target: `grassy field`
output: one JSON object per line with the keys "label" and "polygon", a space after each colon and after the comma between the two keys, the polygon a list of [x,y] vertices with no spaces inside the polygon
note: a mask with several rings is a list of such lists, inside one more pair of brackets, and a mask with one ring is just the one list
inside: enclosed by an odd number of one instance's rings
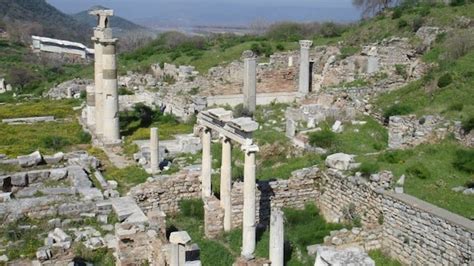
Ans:
{"label": "grassy field", "polygon": [[474,217],[474,197],[455,192],[451,190],[453,187],[462,186],[470,181],[474,181],[472,174],[458,169],[453,165],[458,159],[457,152],[464,149],[453,140],[449,139],[439,144],[424,144],[412,149],[400,151],[390,151],[377,155],[357,157],[357,161],[375,163],[377,167],[376,169],[392,171],[397,178],[404,174],[406,175],[405,186],[405,192],[416,197],[453,212],[469,218]]}
{"label": "grassy field", "polygon": [[0,139],[0,152],[10,156],[15,156],[27,154],[40,149],[41,153],[51,154],[60,151],[68,151],[78,145],[90,143],[90,135],[84,132],[79,124],[76,120],[75,113],[71,107],[78,105],[78,101],[68,101],[34,101],[17,104],[10,104],[0,105],[0,119],[8,118],[52,115],[64,121],[59,121],[43,123],[36,123],[32,125],[11,125],[0,123],[0,134],[3,136]]}

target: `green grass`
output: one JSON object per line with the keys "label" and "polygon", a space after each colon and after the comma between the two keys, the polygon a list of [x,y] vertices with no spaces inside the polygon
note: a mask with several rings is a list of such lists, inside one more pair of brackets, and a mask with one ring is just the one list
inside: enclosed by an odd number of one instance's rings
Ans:
{"label": "green grass", "polygon": [[123,195],[132,187],[139,184],[144,183],[149,176],[143,168],[136,166],[129,166],[125,168],[121,169],[112,166],[107,168],[104,174],[107,180],[114,180],[118,182],[118,191]]}
{"label": "green grass", "polygon": [[22,102],[15,104],[8,104],[0,105],[0,119],[16,118],[23,117],[49,116],[53,116],[56,118],[63,118],[70,117],[74,116],[76,112],[72,108],[75,106],[79,106],[80,102],[76,100],[37,100],[33,101]]}
{"label": "green grass", "polygon": [[378,266],[401,266],[401,263],[396,260],[391,258],[386,255],[380,250],[373,250],[369,252],[369,256],[375,261],[375,265]]}
{"label": "green grass", "polygon": [[367,162],[376,162],[381,170],[389,170],[393,172],[396,178],[404,174],[407,176],[405,182],[405,192],[409,194],[455,213],[459,214],[468,218],[474,217],[474,197],[455,192],[451,190],[453,187],[462,186],[472,179],[472,174],[458,169],[454,166],[457,160],[457,152],[464,149],[454,140],[448,139],[438,144],[423,144],[413,149],[398,151],[388,151],[383,154],[368,156],[359,156],[356,161]]}

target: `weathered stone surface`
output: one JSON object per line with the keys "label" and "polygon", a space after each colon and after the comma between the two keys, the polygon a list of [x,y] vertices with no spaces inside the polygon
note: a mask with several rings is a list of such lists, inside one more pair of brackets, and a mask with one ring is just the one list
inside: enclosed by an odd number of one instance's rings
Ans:
{"label": "weathered stone surface", "polygon": [[12,175],[11,178],[11,185],[13,186],[24,187],[28,186],[28,177],[26,173],[24,172],[22,173],[17,173]]}
{"label": "weathered stone surface", "polygon": [[178,231],[176,232],[172,232],[169,239],[170,243],[176,244],[180,244],[185,245],[191,242],[191,238],[187,232],[185,231]]}
{"label": "weathered stone surface", "polygon": [[48,164],[57,164],[61,162],[64,158],[64,153],[60,152],[59,152],[51,156],[47,155],[43,156],[44,161]]}
{"label": "weathered stone surface", "polygon": [[58,181],[62,180],[67,177],[68,172],[67,168],[59,168],[57,169],[52,169],[51,168],[49,178],[50,176],[51,180]]}
{"label": "weathered stone surface", "polygon": [[89,179],[87,174],[84,170],[84,169],[79,166],[69,166],[68,169],[68,177],[72,183],[73,186],[79,188],[88,188],[92,187],[92,183]]}
{"label": "weathered stone surface", "polygon": [[331,155],[326,158],[325,162],[328,167],[344,171],[351,169],[351,166],[354,162],[354,155],[350,155],[342,153],[337,153]]}
{"label": "weathered stone surface", "polygon": [[314,266],[341,265],[354,265],[375,266],[375,262],[364,252],[362,250],[355,248],[349,248],[341,250],[338,250],[331,247],[319,246],[317,249],[317,256]]}
{"label": "weathered stone surface", "polygon": [[39,151],[37,151],[28,155],[22,156],[18,156],[17,158],[21,167],[31,167],[40,164],[43,160],[42,156]]}

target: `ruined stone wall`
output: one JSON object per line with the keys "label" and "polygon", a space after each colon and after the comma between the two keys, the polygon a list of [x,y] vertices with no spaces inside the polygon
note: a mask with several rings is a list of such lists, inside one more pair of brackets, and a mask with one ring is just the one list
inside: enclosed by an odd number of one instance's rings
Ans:
{"label": "ruined stone wall", "polygon": [[423,143],[432,143],[445,138],[448,132],[453,130],[449,123],[440,117],[438,116],[425,116],[418,118],[414,115],[409,115],[407,116],[391,116],[389,122],[389,133],[388,146],[392,149],[401,149],[414,147]]}
{"label": "ruined stone wall", "polygon": [[200,171],[198,170],[184,170],[171,176],[164,177],[160,177],[160,179],[154,181],[141,184],[131,189],[130,194],[135,200],[141,209],[146,213],[156,207],[158,207],[167,214],[179,212],[179,201],[183,199],[201,198]]}
{"label": "ruined stone wall", "polygon": [[429,264],[438,265],[472,265],[474,262],[474,226],[473,222],[411,196],[404,194],[395,194],[390,192],[386,192],[383,199],[384,217],[383,231],[384,229],[383,246],[390,254],[390,255],[404,264],[411,265],[425,265]]}
{"label": "ruined stone wall", "polygon": [[[360,214],[363,230],[334,232],[324,241],[332,245],[339,246],[357,245],[369,250],[381,247],[389,252],[392,257],[407,265],[421,265],[425,264],[442,265],[470,265],[474,260],[474,224],[465,218],[406,194],[396,194],[390,191],[382,189],[384,185],[379,183],[385,179],[382,173],[377,177],[371,177],[369,181],[356,177],[343,175],[333,170],[329,169],[322,185],[321,194],[317,202],[325,218],[330,221],[343,221],[346,216],[347,210],[346,206],[353,205],[352,213]],[[377,234],[377,230],[382,230],[382,234]]]}
{"label": "ruined stone wall", "polygon": [[[256,211],[257,223],[267,224],[269,221],[271,206],[283,208],[290,208],[303,209],[306,204],[312,202],[319,197],[319,187],[318,182],[320,179],[319,174],[320,170],[316,167],[303,169],[293,172],[291,177],[287,180],[265,181],[260,181],[257,183],[256,198]],[[231,194],[232,200],[232,225],[234,228],[242,226],[243,204],[243,182],[238,182],[233,185]]]}

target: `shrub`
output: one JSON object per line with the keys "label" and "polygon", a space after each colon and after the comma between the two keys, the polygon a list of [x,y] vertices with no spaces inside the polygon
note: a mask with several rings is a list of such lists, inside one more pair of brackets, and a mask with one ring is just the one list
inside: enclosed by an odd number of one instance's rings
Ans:
{"label": "shrub", "polygon": [[379,171],[379,166],[377,163],[373,162],[364,162],[359,166],[358,171],[362,173],[362,175],[366,176],[370,176],[370,175],[375,173]]}
{"label": "shrub", "polygon": [[413,20],[412,24],[412,28],[413,32],[419,31],[417,30],[422,27],[424,22],[424,21],[423,17],[419,16],[416,16]]}
{"label": "shrub", "polygon": [[408,77],[407,67],[406,65],[398,64],[396,65],[395,66],[395,70],[396,74],[400,75],[401,76],[405,79],[409,78]]}
{"label": "shrub", "polygon": [[200,199],[194,199],[190,200],[182,200],[179,202],[180,210],[183,215],[187,217],[191,217],[199,219],[204,219],[204,212],[203,201]]}
{"label": "shrub", "polygon": [[271,45],[266,42],[261,42],[259,43],[253,43],[251,46],[251,50],[256,54],[260,56],[263,55],[267,57],[268,57],[273,54],[273,49]]}
{"label": "shrub", "polygon": [[445,74],[441,76],[438,80],[437,84],[439,88],[443,88],[449,86],[453,81],[452,77],[450,73],[445,73]]}
{"label": "shrub", "polygon": [[474,129],[474,116],[472,116],[467,119],[463,121],[462,122],[462,129],[467,133],[468,133],[472,130]]}
{"label": "shrub", "polygon": [[305,31],[303,26],[304,25],[293,22],[279,22],[281,23],[277,23],[270,26],[266,34],[266,35],[269,39],[283,41],[297,41],[304,38],[304,33]]}
{"label": "shrub", "polygon": [[44,148],[56,150],[60,150],[70,144],[69,140],[63,137],[55,136],[47,136],[42,138],[42,147]]}
{"label": "shrub", "polygon": [[80,131],[79,134],[78,139],[79,137],[79,142],[83,144],[87,144],[90,143],[92,138],[90,134],[89,133],[84,131]]}
{"label": "shrub", "polygon": [[285,50],[285,46],[282,44],[277,44],[276,47],[277,50],[280,51],[284,51]]}
{"label": "shrub", "polygon": [[341,35],[344,31],[344,26],[331,22],[326,22],[321,25],[320,34],[324,37],[336,37],[341,36]]}
{"label": "shrub", "polygon": [[403,9],[398,8],[397,9],[396,8],[392,14],[392,19],[397,19],[401,17],[403,13],[402,10]]}
{"label": "shrub", "polygon": [[400,29],[404,28],[408,26],[408,22],[406,20],[402,19],[400,20],[399,20],[398,24],[398,28]]}
{"label": "shrub", "polygon": [[408,156],[409,158],[411,152],[395,150],[396,151],[388,151],[384,153],[379,155],[377,159],[379,160],[377,161],[386,162],[392,164],[394,164],[403,163]]}
{"label": "shrub", "polygon": [[456,168],[462,171],[469,173],[474,173],[474,150],[467,150],[461,149],[463,150],[458,150],[456,153],[456,159],[453,164]]}
{"label": "shrub", "polygon": [[448,108],[448,111],[459,111],[459,112],[463,110],[464,106],[464,104],[462,103],[455,103],[451,104]]}
{"label": "shrub", "polygon": [[459,31],[449,34],[443,48],[446,49],[445,58],[449,60],[455,60],[465,55],[474,48],[474,33],[467,31]]}
{"label": "shrub", "polygon": [[121,86],[118,90],[118,94],[121,95],[133,95],[134,93],[126,88],[122,87]]}
{"label": "shrub", "polygon": [[309,141],[310,145],[317,147],[325,148],[329,149],[334,147],[335,146],[336,134],[330,130],[328,129],[323,129],[322,131],[311,133],[309,136]]}
{"label": "shrub", "polygon": [[413,110],[414,109],[409,106],[400,104],[397,104],[393,105],[387,109],[385,111],[383,115],[386,121],[392,116],[402,115],[406,115],[412,112]]}
{"label": "shrub", "polygon": [[429,170],[424,165],[420,163],[420,164],[413,165],[409,167],[406,169],[406,173],[408,177],[416,177],[424,180],[425,179],[429,179],[431,176],[431,174]]}
{"label": "shrub", "polygon": [[352,225],[356,227],[361,227],[361,218],[359,214],[357,213],[355,204],[354,203],[350,203],[350,204],[342,209],[343,215],[344,215],[344,219]]}
{"label": "shrub", "polygon": [[172,85],[172,84],[176,83],[176,78],[175,80],[174,76],[167,74],[166,74],[162,77],[162,81],[164,82]]}

